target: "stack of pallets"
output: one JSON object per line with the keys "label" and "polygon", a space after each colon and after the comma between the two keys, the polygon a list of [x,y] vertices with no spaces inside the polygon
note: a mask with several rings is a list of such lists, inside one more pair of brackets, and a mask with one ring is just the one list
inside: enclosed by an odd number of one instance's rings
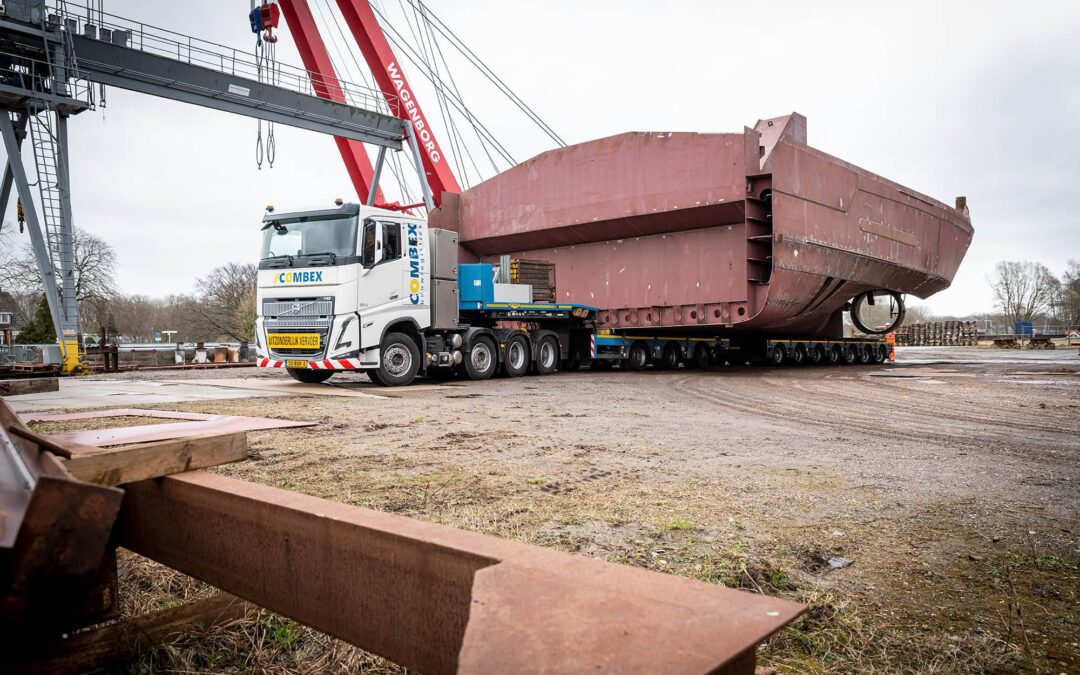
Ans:
{"label": "stack of pallets", "polygon": [[556,302],[555,271],[555,264],[545,261],[541,261],[521,259],[512,259],[510,267],[510,282],[514,284],[527,284],[532,286],[533,302]]}
{"label": "stack of pallets", "polygon": [[977,329],[974,321],[938,321],[903,325],[896,333],[896,344],[900,346],[974,346],[977,342]]}

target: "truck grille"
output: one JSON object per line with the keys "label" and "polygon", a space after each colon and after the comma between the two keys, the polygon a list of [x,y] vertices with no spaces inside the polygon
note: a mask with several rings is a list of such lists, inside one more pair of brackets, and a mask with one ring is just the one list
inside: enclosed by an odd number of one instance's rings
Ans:
{"label": "truck grille", "polygon": [[284,357],[295,356],[319,357],[326,351],[334,316],[334,300],[331,296],[319,298],[268,298],[263,300],[262,311],[264,328],[267,333],[295,332],[318,333],[321,337],[321,348],[316,350],[284,348],[268,349],[271,354]]}

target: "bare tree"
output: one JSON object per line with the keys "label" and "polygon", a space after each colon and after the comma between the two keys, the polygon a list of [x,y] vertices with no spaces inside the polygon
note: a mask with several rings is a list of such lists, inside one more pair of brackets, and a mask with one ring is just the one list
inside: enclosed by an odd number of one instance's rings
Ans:
{"label": "bare tree", "polygon": [[1032,262],[1002,261],[995,266],[994,274],[989,281],[999,307],[1010,322],[1031,321],[1048,309],[1059,293],[1060,283],[1044,264]]}
{"label": "bare tree", "polygon": [[[116,294],[114,276],[116,265],[116,254],[111,245],[95,235],[76,229],[74,233],[75,272],[76,280],[76,297],[79,302],[92,298],[109,298]],[[39,295],[44,291],[32,247],[29,243],[24,245],[19,255],[13,257],[3,267],[4,282],[18,291],[29,291]]]}
{"label": "bare tree", "polygon": [[253,264],[228,263],[211,271],[196,285],[199,295],[195,310],[201,319],[217,334],[213,337],[225,337],[233,340],[248,341],[253,337],[256,314],[256,296],[257,267]]}
{"label": "bare tree", "polygon": [[1066,269],[1061,281],[1060,317],[1064,325],[1070,328],[1080,327],[1080,260],[1073,259],[1068,261]]}

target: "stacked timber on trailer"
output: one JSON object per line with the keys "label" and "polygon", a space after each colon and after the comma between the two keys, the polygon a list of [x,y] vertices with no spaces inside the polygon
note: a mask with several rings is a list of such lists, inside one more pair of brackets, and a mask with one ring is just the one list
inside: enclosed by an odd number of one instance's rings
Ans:
{"label": "stacked timber on trailer", "polygon": [[896,331],[896,345],[901,346],[976,346],[978,337],[976,323],[972,321],[938,321],[905,325]]}
{"label": "stacked timber on trailer", "polygon": [[545,302],[549,303],[556,302],[555,275],[555,267],[552,262],[522,259],[512,259],[510,267],[510,282],[514,284],[523,284],[532,286],[532,302]]}

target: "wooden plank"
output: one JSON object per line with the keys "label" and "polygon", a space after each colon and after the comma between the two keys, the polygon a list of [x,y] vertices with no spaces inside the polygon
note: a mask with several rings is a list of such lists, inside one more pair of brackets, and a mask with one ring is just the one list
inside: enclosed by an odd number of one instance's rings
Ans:
{"label": "wooden plank", "polygon": [[30,646],[24,645],[12,655],[14,663],[5,664],[5,672],[24,674],[46,673],[51,674],[82,673],[134,658],[180,634],[202,630],[242,618],[253,606],[229,594],[219,593],[210,597],[82,632],[67,639],[59,639],[49,643]]}
{"label": "wooden plank", "polygon": [[65,462],[65,467],[76,479],[103,485],[116,485],[239,461],[247,458],[246,432],[241,431],[232,433],[195,436],[113,448],[92,453],[76,454]]}
{"label": "wooden plank", "polygon": [[30,378],[20,379],[0,380],[0,395],[7,396],[12,396],[26,394],[54,392],[59,390],[58,382],[58,378],[53,377],[49,378]]}

